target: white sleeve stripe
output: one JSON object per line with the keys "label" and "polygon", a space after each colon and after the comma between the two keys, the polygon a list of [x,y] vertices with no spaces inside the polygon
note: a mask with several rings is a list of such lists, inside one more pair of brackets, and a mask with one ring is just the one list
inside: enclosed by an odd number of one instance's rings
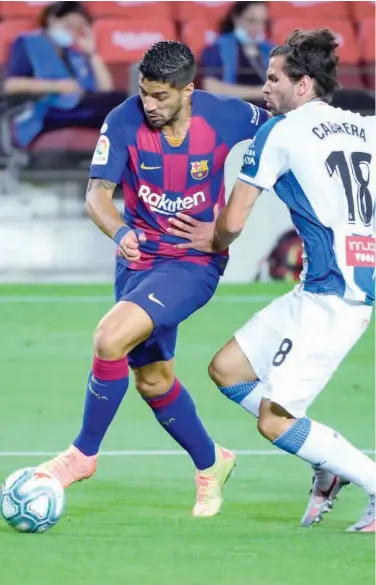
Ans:
{"label": "white sleeve stripe", "polygon": [[259,108],[258,108],[255,106],[253,106],[256,114],[256,119],[255,124],[257,125],[259,122],[259,117],[260,115]]}
{"label": "white sleeve stripe", "polygon": [[253,115],[251,121],[252,124],[258,125],[260,116],[260,108],[259,108],[251,103],[249,103],[250,108],[252,109]]}
{"label": "white sleeve stripe", "polygon": [[263,190],[263,189],[267,189],[267,187],[262,186],[253,181],[253,179],[252,179],[243,173],[241,173],[238,175],[238,179],[241,180],[241,181],[256,187]]}

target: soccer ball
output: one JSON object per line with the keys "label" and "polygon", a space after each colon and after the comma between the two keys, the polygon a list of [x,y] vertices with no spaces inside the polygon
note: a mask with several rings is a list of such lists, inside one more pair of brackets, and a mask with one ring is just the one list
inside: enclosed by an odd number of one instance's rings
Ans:
{"label": "soccer ball", "polygon": [[3,483],[0,490],[0,511],[6,522],[18,532],[34,533],[46,531],[57,523],[63,513],[65,500],[64,490],[60,482],[49,473],[35,468],[23,468],[10,475]]}

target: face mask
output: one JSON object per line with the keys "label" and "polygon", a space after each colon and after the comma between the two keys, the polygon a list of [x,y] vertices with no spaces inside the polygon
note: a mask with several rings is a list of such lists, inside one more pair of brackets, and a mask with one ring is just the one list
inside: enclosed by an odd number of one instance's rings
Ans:
{"label": "face mask", "polygon": [[236,27],[234,31],[234,34],[239,42],[243,45],[262,43],[265,39],[265,35],[261,33],[258,34],[252,37],[248,34],[246,30],[240,27]]}
{"label": "face mask", "polygon": [[49,30],[49,35],[52,39],[58,46],[63,48],[67,48],[71,47],[74,43],[74,38],[72,33],[68,30],[62,27],[54,27]]}

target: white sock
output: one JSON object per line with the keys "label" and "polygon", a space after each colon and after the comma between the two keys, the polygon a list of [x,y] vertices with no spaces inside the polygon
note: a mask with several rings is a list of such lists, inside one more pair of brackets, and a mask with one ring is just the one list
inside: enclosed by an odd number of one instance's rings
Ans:
{"label": "white sock", "polygon": [[273,444],[288,452],[294,454],[313,465],[317,466],[361,487],[370,494],[375,494],[376,480],[376,463],[357,449],[338,433],[332,429],[307,418],[303,418],[296,421],[287,432],[280,436]]}
{"label": "white sock", "polygon": [[263,385],[260,380],[257,385],[252,392],[245,397],[240,403],[240,404],[246,411],[250,413],[258,419],[259,414],[259,410],[260,404],[263,398]]}
{"label": "white sock", "polygon": [[251,382],[240,382],[236,384],[225,387],[218,386],[218,387],[222,394],[235,403],[240,405],[248,412],[252,414],[258,419],[259,413],[259,408],[263,395],[263,383],[258,379]]}

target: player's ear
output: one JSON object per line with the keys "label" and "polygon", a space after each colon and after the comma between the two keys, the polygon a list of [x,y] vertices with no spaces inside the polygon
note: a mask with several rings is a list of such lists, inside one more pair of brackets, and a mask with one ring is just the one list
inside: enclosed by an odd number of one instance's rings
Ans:
{"label": "player's ear", "polygon": [[190,83],[184,87],[184,93],[185,97],[189,98],[192,94],[194,89],[194,83],[192,82]]}
{"label": "player's ear", "polygon": [[308,94],[312,89],[313,91],[313,81],[308,75],[304,75],[300,80],[298,83],[297,89],[297,93],[299,97],[301,97]]}

